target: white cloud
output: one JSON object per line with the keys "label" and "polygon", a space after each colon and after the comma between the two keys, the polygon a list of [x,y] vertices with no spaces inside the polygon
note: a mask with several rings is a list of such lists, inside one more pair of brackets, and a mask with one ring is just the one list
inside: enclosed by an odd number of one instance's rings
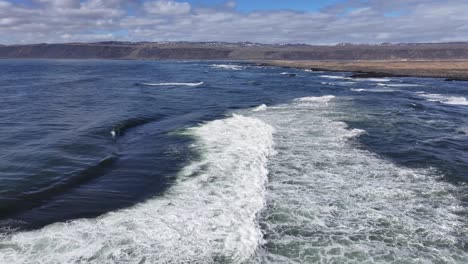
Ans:
{"label": "white cloud", "polygon": [[57,8],[76,8],[80,7],[80,0],[37,0],[37,2],[46,4],[52,7]]}
{"label": "white cloud", "polygon": [[[468,8],[467,0],[445,0],[443,3],[437,0],[394,0],[391,4],[384,0],[372,0],[364,1],[350,0],[318,12],[268,11],[242,12],[235,10],[235,1],[227,1],[220,5],[209,7],[192,6],[186,2],[171,0],[148,1],[142,4],[139,0],[36,0],[36,5],[28,5],[0,0],[0,44],[51,42],[112,40],[135,41],[245,41],[268,43],[296,43],[331,44],[343,42],[364,43],[397,42],[426,42],[468,40],[468,16],[464,13]],[[402,15],[385,16],[389,12]]]}
{"label": "white cloud", "polygon": [[191,5],[189,3],[185,2],[178,2],[170,0],[158,0],[160,1],[145,2],[144,4],[144,8],[148,13],[162,15],[180,15],[187,14],[189,13],[191,9]]}
{"label": "white cloud", "polygon": [[10,7],[12,4],[6,1],[2,1],[0,0],[0,8],[3,8]]}

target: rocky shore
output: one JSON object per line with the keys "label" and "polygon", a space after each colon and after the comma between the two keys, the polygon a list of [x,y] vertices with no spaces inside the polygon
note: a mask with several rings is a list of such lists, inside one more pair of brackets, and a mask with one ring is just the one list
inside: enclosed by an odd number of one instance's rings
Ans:
{"label": "rocky shore", "polygon": [[396,61],[385,60],[379,61],[363,61],[359,60],[351,61],[302,61],[282,60],[259,61],[257,64],[284,67],[297,68],[301,68],[319,71],[326,71],[349,72],[354,74],[350,77],[359,78],[399,77],[427,77],[444,78],[448,81],[468,81],[468,60],[440,60]]}

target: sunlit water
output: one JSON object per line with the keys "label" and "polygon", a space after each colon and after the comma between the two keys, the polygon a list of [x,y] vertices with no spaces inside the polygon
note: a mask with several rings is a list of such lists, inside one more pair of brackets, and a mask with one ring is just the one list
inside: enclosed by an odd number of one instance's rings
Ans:
{"label": "sunlit water", "polygon": [[351,79],[345,74],[262,67],[234,62],[181,62],[0,60],[0,89],[2,101],[0,105],[0,229],[0,263],[468,263],[467,179],[468,157],[468,88],[466,83],[421,78]]}

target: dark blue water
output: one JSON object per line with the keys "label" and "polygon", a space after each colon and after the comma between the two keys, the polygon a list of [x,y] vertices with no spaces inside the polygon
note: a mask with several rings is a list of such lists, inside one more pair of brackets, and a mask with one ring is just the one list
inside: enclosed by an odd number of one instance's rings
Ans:
{"label": "dark blue water", "polygon": [[[41,228],[48,224],[81,218],[95,218],[106,213],[138,204],[150,198],[163,197],[167,191],[177,184],[177,173],[202,155],[190,148],[198,139],[179,132],[185,129],[263,104],[272,107],[290,104],[295,98],[333,96],[337,105],[326,104],[327,109],[310,110],[310,116],[322,115],[334,122],[343,122],[351,129],[359,129],[367,132],[356,139],[355,147],[369,152],[402,168],[431,170],[437,181],[455,188],[452,193],[462,207],[468,204],[468,196],[464,188],[468,178],[468,82],[446,82],[440,79],[406,78],[352,80],[345,78],[348,74],[329,73],[256,66],[238,62],[186,62],[71,60],[1,60],[0,68],[0,228],[17,232]],[[307,124],[313,128],[314,123],[324,119],[316,119]],[[457,214],[463,216],[464,210],[457,208]],[[283,72],[298,74],[291,77]],[[460,249],[467,245],[460,242]],[[313,162],[312,156],[306,159]]]}

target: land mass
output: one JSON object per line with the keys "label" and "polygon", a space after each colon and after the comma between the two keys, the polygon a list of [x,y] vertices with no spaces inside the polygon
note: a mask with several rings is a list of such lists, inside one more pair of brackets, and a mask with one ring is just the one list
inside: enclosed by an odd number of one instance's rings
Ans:
{"label": "land mass", "polygon": [[360,76],[379,75],[437,77],[460,80],[468,80],[468,42],[438,43],[412,43],[369,45],[342,44],[331,46],[298,44],[272,45],[252,43],[196,42],[122,42],[110,41],[108,42],[85,43],[43,44],[15,45],[0,45],[0,59],[11,59],[43,58],[52,59],[111,59],[156,60],[234,60],[259,61],[264,64],[288,67],[295,67],[334,71],[347,71],[367,74]]}
{"label": "land mass", "polygon": [[448,81],[468,81],[468,60],[439,60],[397,61],[364,61],[360,60],[354,61],[301,61],[279,60],[277,61],[265,61],[259,62],[259,64],[275,66],[301,68],[319,71],[330,71],[353,72],[351,76],[355,78],[406,77],[412,76],[417,77],[427,77],[444,78]]}

